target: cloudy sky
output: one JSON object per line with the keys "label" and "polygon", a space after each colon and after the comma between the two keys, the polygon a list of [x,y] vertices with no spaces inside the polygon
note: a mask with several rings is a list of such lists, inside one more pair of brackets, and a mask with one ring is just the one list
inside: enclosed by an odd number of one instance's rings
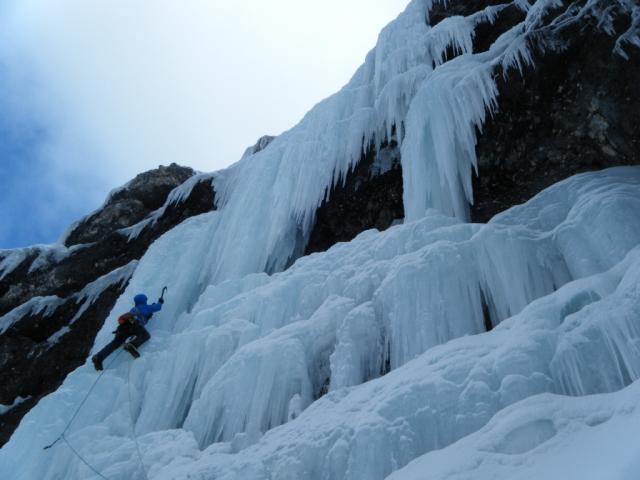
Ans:
{"label": "cloudy sky", "polygon": [[220,169],[239,159],[244,149],[264,134],[277,134],[293,126],[314,104],[344,86],[374,44],[381,28],[404,10],[407,0],[0,0],[0,248],[55,242],[70,222],[100,206],[107,192],[142,171],[175,162],[204,171]]}

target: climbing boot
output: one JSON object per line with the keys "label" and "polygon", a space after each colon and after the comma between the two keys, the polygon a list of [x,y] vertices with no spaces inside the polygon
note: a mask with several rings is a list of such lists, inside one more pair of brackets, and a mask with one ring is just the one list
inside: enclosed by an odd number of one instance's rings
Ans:
{"label": "climbing boot", "polygon": [[103,370],[102,359],[96,355],[93,355],[91,359],[96,370],[99,371]]}
{"label": "climbing boot", "polygon": [[140,354],[135,346],[131,343],[126,343],[123,348],[123,349],[129,353],[135,358],[139,358]]}

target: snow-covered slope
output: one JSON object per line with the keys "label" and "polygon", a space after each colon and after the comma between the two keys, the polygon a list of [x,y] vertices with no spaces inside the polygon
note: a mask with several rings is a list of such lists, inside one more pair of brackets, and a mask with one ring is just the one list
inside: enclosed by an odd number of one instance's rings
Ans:
{"label": "snow-covered slope", "polygon": [[[454,457],[472,452],[458,471],[461,479],[472,466],[502,454],[554,464],[542,445],[582,433],[561,424],[575,399],[557,397],[555,410],[533,409],[541,393],[581,396],[586,426],[615,412],[638,419],[624,408],[636,385],[614,397],[619,410],[593,395],[617,391],[633,383],[640,374],[640,331],[636,321],[640,308],[640,168],[620,168],[574,177],[481,225],[464,223],[471,198],[471,172],[475,163],[475,135],[487,112],[497,107],[494,73],[532,61],[530,46],[559,47],[557,33],[578,22],[594,20],[613,33],[613,11],[638,18],[640,10],[633,2],[588,0],[571,5],[559,0],[515,1],[489,7],[469,17],[451,17],[429,27],[430,0],[413,0],[402,15],[382,32],[378,45],[345,89],[316,106],[300,123],[216,177],[217,210],[187,220],[158,239],[146,253],[97,338],[94,352],[110,339],[115,320],[140,290],[151,294],[170,284],[168,301],[151,326],[153,336],[139,361],[115,355],[66,435],[75,452],[61,442],[46,452],[39,449],[59,436],[97,377],[89,363],[69,375],[61,388],[41,401],[25,418],[0,455],[0,476],[15,479],[100,478],[105,478],[278,479],[381,479],[395,471],[398,478],[414,478],[426,469],[447,472]],[[368,231],[325,252],[301,258],[316,209],[328,189],[359,159],[364,146],[393,137],[395,125],[401,146],[406,222],[384,232]],[[474,27],[492,21],[507,7],[520,9],[524,19],[498,38],[487,52],[471,53]],[[489,478],[510,478],[516,460],[484,473]],[[640,43],[635,19],[618,44]],[[495,430],[493,451],[486,445]],[[616,428],[604,421],[602,431]]]}

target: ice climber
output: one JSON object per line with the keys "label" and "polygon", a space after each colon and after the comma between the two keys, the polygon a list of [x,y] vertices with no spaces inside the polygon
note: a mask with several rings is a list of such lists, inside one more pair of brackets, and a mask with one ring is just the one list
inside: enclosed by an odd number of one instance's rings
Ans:
{"label": "ice climber", "polygon": [[[137,349],[150,338],[150,333],[144,328],[154,312],[160,311],[164,302],[163,297],[159,298],[157,303],[147,304],[148,298],[143,294],[139,294],[134,297],[134,306],[130,311],[119,318],[119,327],[113,332],[115,336],[113,340],[91,358],[96,370],[103,370],[103,360],[124,343],[124,349],[131,354],[134,358],[138,358],[140,354]],[[126,341],[131,337],[136,337],[127,342]]]}

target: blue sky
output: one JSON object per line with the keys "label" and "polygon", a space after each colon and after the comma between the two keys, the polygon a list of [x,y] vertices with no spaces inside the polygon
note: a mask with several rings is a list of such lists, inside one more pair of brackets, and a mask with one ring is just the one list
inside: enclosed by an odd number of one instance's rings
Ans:
{"label": "blue sky", "polygon": [[[60,233],[61,225],[69,223],[86,212],[87,205],[82,201],[74,201],[75,195],[64,195],[65,182],[52,183],[46,174],[50,169],[47,165],[46,149],[50,141],[47,128],[32,115],[28,107],[20,101],[20,97],[15,95],[16,87],[9,82],[9,74],[4,66],[0,64],[0,136],[0,220],[0,248],[6,248],[55,241]],[[92,196],[82,195],[81,188],[77,193],[86,199]]]}
{"label": "blue sky", "polygon": [[[27,221],[26,212],[32,213],[40,204],[46,203],[48,194],[43,191],[42,185],[35,189],[29,183],[30,172],[41,170],[40,160],[35,152],[46,134],[36,125],[17,121],[15,110],[10,107],[7,97],[0,97],[0,183],[0,216],[2,224],[0,231],[0,246],[12,246],[33,243],[34,239],[51,237],[51,226],[46,226],[41,222]],[[6,91],[6,86],[2,81],[2,73],[0,69],[0,91]],[[26,221],[20,222],[20,217]],[[42,183],[34,179],[38,184]]]}
{"label": "blue sky", "polygon": [[264,134],[277,134],[293,126],[316,103],[344,85],[374,45],[380,29],[401,12],[409,0],[324,0],[245,0],[237,3],[226,0],[33,0],[0,0],[0,249],[56,241],[70,223],[99,206],[109,191],[142,171],[175,162],[204,171],[218,170],[239,159],[244,149]]}
{"label": "blue sky", "polygon": [[[80,172],[75,176],[72,170],[65,173],[55,166],[56,156],[53,137],[57,130],[49,125],[44,115],[40,116],[26,98],[31,86],[20,82],[26,79],[16,77],[4,64],[0,64],[0,248],[10,248],[41,243],[51,243],[57,240],[66,226],[98,205],[109,183],[109,178],[97,179]],[[68,148],[60,155],[69,159],[72,166],[79,152]],[[86,162],[87,167],[92,162]]]}

